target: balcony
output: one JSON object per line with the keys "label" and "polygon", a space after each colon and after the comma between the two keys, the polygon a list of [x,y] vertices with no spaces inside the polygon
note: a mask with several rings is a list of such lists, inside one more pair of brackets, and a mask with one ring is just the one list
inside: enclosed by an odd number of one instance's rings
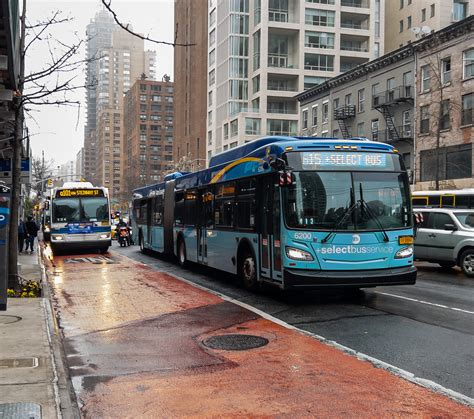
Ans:
{"label": "balcony", "polygon": [[267,90],[273,91],[284,92],[294,92],[298,91],[298,78],[296,77],[292,78],[288,78],[283,76],[281,78],[276,75],[272,75],[268,77],[267,86]]}
{"label": "balcony", "polygon": [[334,109],[334,119],[337,120],[343,120],[355,117],[356,111],[355,105],[345,105]]}
{"label": "balcony", "polygon": [[292,62],[289,56],[288,55],[278,54],[269,54],[268,57],[268,67],[279,68],[296,68],[296,67]]}
{"label": "balcony", "polygon": [[389,130],[379,131],[373,131],[371,134],[372,140],[389,144],[397,143],[395,142],[402,140],[406,141],[409,140],[413,140],[413,134],[412,125],[408,126],[398,127],[397,130],[399,137],[398,139],[391,137]]}
{"label": "balcony", "polygon": [[372,96],[372,108],[376,108],[382,106],[386,106],[409,101],[413,99],[413,86],[399,86],[395,88]]}
{"label": "balcony", "polygon": [[341,12],[341,28],[361,30],[369,30],[369,21],[370,15],[364,10],[363,12],[362,9],[359,13],[351,12]]}
{"label": "balcony", "polygon": [[364,52],[368,52],[368,48],[366,44],[364,43],[341,43],[340,49],[342,50],[349,51]]}
{"label": "balcony", "polygon": [[369,8],[369,3],[368,1],[360,0],[341,0],[341,6],[346,7],[365,8]]}

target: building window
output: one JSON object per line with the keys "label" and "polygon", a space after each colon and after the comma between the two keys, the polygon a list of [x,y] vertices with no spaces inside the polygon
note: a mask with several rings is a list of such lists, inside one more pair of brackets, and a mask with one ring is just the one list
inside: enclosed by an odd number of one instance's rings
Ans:
{"label": "building window", "polygon": [[462,20],[466,18],[468,14],[468,7],[469,5],[467,1],[464,1],[454,0],[453,5],[453,21],[458,21]]}
{"label": "building window", "polygon": [[224,131],[224,140],[227,140],[229,137],[229,124],[227,123],[225,123],[223,127]]}
{"label": "building window", "polygon": [[435,16],[435,4],[431,4],[430,9],[430,16],[431,18]]}
{"label": "building window", "polygon": [[209,72],[209,86],[212,86],[215,82],[215,71],[214,69]]}
{"label": "building window", "polygon": [[429,109],[429,105],[425,105],[427,106],[421,106],[420,109],[420,134],[425,134],[429,133],[430,129],[430,120]]}
{"label": "building window", "polygon": [[254,94],[260,91],[260,75],[258,75],[252,78],[253,95]]}
{"label": "building window", "polygon": [[212,120],[213,116],[212,111],[211,109],[208,113],[208,126],[211,126],[212,124]]}
{"label": "building window", "polygon": [[474,48],[463,52],[463,78],[465,79],[467,78],[474,77]]}
{"label": "building window", "polygon": [[352,105],[352,94],[350,93],[346,95],[345,96],[345,105],[348,106]]}
{"label": "building window", "polygon": [[365,91],[364,89],[360,89],[359,91],[358,89],[358,112],[360,113],[365,111]]}
{"label": "building window", "polygon": [[403,9],[404,5],[404,0],[400,0],[400,9]]}
{"label": "building window", "polygon": [[399,23],[399,32],[402,33],[404,29],[404,24],[403,20],[400,20]]}
{"label": "building window", "polygon": [[441,78],[442,84],[445,84],[451,81],[451,58],[449,57],[442,60],[442,73]]}
{"label": "building window", "polygon": [[412,18],[413,17],[409,16],[407,18],[407,29],[410,29],[412,26]]}
{"label": "building window", "polygon": [[230,122],[230,136],[233,137],[238,135],[238,120],[236,119]]}
{"label": "building window", "polygon": [[214,29],[210,32],[209,37],[209,47],[211,47],[215,45],[216,39],[216,30]]}
{"label": "building window", "polygon": [[424,7],[421,12],[421,20],[423,23],[426,19],[426,10]]}
{"label": "building window", "polygon": [[213,26],[215,24],[216,18],[216,9],[213,9],[210,14],[209,17],[209,26]]}
{"label": "building window", "polygon": [[258,118],[245,118],[245,134],[250,135],[260,135],[261,133],[261,120]]}
{"label": "building window", "polygon": [[448,98],[447,100],[443,100],[441,103],[441,113],[439,122],[440,126],[439,129],[442,130],[446,130],[450,129],[450,102]]}
{"label": "building window", "polygon": [[305,23],[308,25],[323,26],[330,27],[334,27],[335,19],[335,11],[324,10],[316,9],[305,9]]}
{"label": "building window", "polygon": [[425,65],[421,67],[422,77],[422,92],[428,91],[430,88],[430,67],[429,65]]}
{"label": "building window", "polygon": [[328,102],[324,102],[322,106],[322,123],[324,124],[328,122],[329,110],[329,104]]}
{"label": "building window", "polygon": [[318,122],[318,107],[317,105],[312,107],[312,125],[313,127],[317,126]]}
{"label": "building window", "polygon": [[357,124],[357,135],[358,137],[362,137],[366,135],[365,134],[364,122],[362,122]]}
{"label": "building window", "polygon": [[211,66],[215,64],[215,55],[216,57],[215,49],[214,49],[210,51],[209,56],[209,66]]}
{"label": "building window", "polygon": [[302,111],[302,129],[307,129],[308,127],[308,109],[306,109]]}
{"label": "building window", "polygon": [[147,100],[147,96],[145,95],[140,95],[140,101],[145,102]]}
{"label": "building window", "polygon": [[212,145],[212,131],[208,131],[208,145]]}
{"label": "building window", "polygon": [[213,93],[214,92],[210,91],[208,93],[208,106],[212,106],[213,102]]}
{"label": "building window", "polygon": [[474,114],[473,110],[474,100],[474,93],[463,95],[462,98],[461,125],[463,126],[468,125],[472,125],[474,122]]}
{"label": "building window", "polygon": [[420,152],[421,181],[435,181],[437,172],[439,180],[455,179],[472,178],[472,144],[463,144],[461,145],[443,147],[438,150],[434,149],[426,150]]}

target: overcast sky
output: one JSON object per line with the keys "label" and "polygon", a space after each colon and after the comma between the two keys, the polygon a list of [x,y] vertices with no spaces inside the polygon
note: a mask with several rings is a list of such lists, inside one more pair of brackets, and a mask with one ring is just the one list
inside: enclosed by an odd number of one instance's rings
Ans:
{"label": "overcast sky", "polygon": [[[54,159],[56,165],[62,164],[69,160],[75,160],[77,153],[83,144],[83,137],[85,110],[85,91],[81,89],[72,94],[71,100],[81,100],[81,108],[62,108],[45,106],[34,108],[32,112],[34,119],[27,121],[31,137],[31,144],[34,156],[40,156],[44,149],[46,159]],[[131,24],[136,32],[143,33],[154,39],[169,41],[173,41],[173,16],[174,0],[112,0],[112,6],[123,22]],[[27,17],[30,24],[44,20],[57,10],[61,10],[64,16],[74,17],[73,21],[66,24],[58,25],[53,35],[68,43],[75,42],[77,36],[84,40],[87,25],[94,16],[96,12],[102,8],[100,0],[27,0]],[[173,76],[173,48],[146,42],[145,49],[157,50],[157,76],[160,80],[164,73]],[[45,42],[37,41],[32,46],[26,60],[26,72],[35,71],[44,66],[48,51]],[[79,85],[84,83],[84,69],[79,69],[77,81]],[[80,54],[81,58],[85,56],[85,48]]]}

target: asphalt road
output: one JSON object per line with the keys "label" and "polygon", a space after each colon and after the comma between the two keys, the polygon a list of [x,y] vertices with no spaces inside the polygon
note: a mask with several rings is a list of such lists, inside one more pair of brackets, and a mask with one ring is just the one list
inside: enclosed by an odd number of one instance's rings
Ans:
{"label": "asphalt road", "polygon": [[381,287],[366,290],[356,295],[311,292],[284,294],[270,290],[262,294],[251,293],[241,288],[232,276],[195,265],[183,270],[177,264],[156,255],[145,255],[140,253],[138,247],[121,248],[114,243],[113,250],[145,264],[155,269],[171,273],[245,303],[303,330],[308,331],[412,373],[417,377],[427,379],[470,397],[474,397],[474,280],[464,277],[458,269],[443,270],[436,265],[424,263],[420,264],[417,284],[413,286]]}

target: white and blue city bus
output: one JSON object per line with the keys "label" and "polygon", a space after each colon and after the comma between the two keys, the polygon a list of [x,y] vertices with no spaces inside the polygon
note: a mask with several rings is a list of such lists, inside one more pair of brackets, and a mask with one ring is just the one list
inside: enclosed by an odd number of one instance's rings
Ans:
{"label": "white and blue city bus", "polygon": [[50,242],[53,253],[60,251],[81,249],[95,251],[106,252],[111,244],[111,229],[110,210],[108,189],[103,187],[94,187],[90,182],[67,182],[61,187],[51,190],[50,211]]}
{"label": "white and blue city bus", "polygon": [[359,138],[348,140],[300,137],[266,137],[211,157],[209,168],[195,173],[176,173],[165,178],[164,182],[134,190],[133,213],[134,233],[142,251],[149,250],[177,256],[181,266],[189,261],[239,275],[246,288],[253,289],[267,281],[284,289],[334,287],[370,287],[380,285],[415,284],[417,271],[413,264],[413,228],[408,177],[401,157],[392,146]]}

